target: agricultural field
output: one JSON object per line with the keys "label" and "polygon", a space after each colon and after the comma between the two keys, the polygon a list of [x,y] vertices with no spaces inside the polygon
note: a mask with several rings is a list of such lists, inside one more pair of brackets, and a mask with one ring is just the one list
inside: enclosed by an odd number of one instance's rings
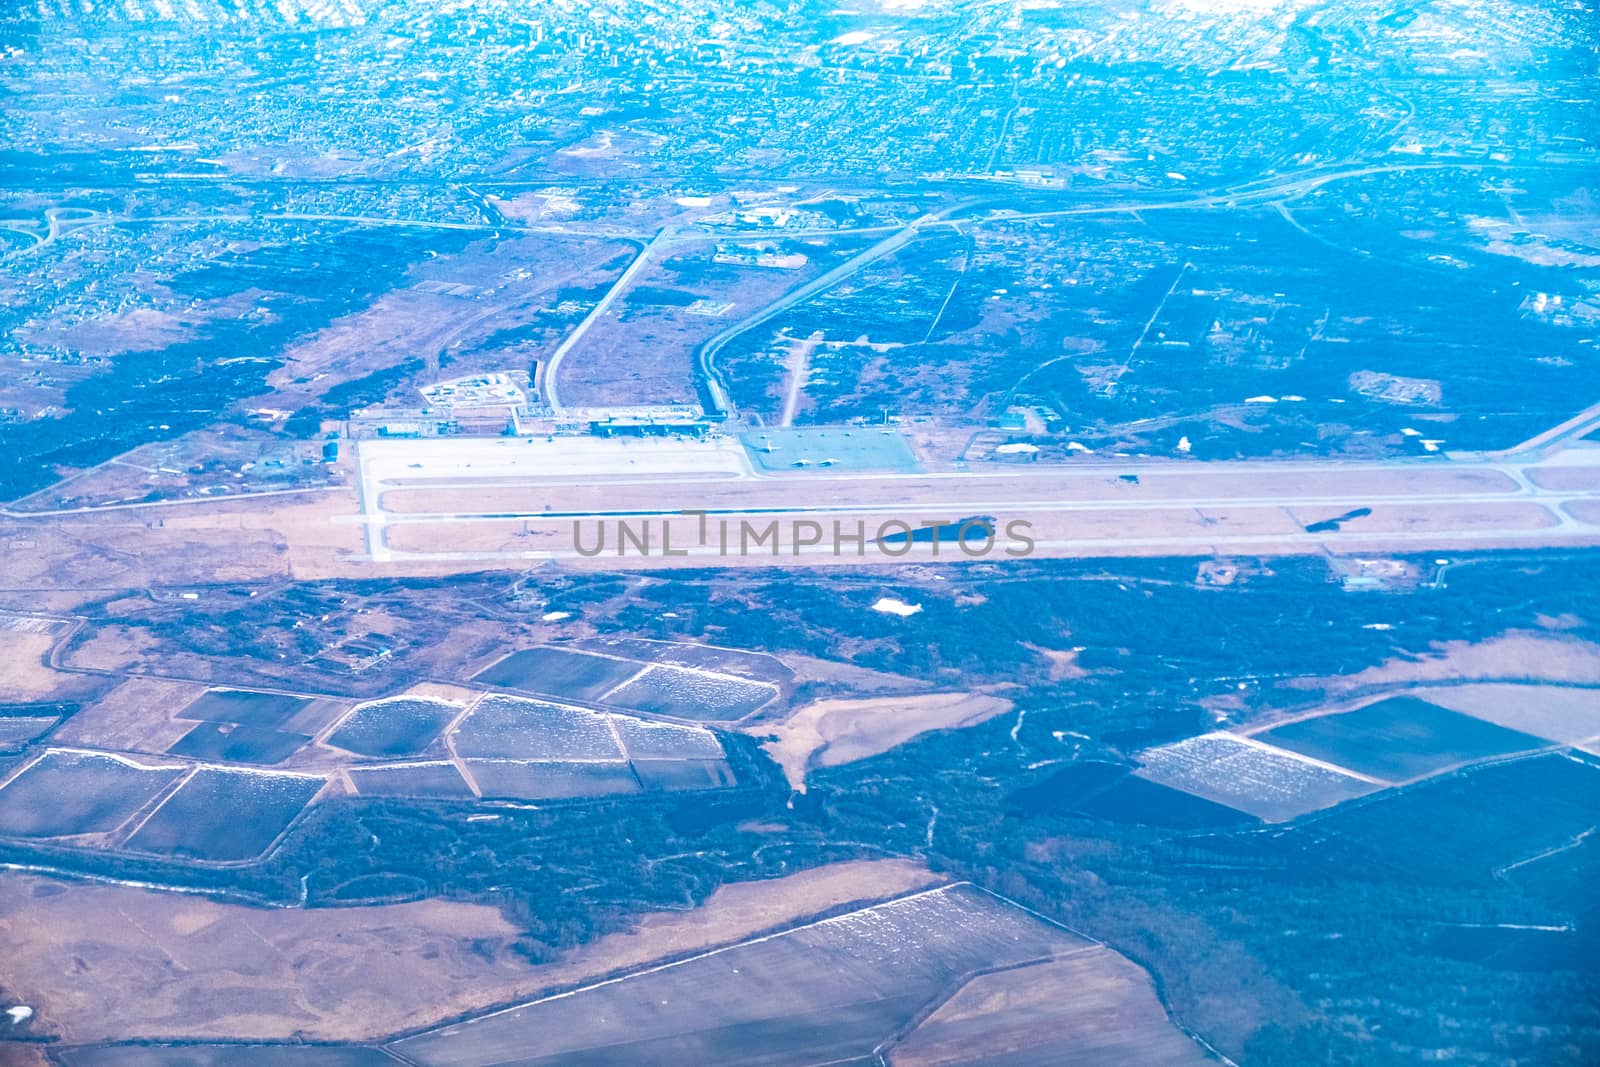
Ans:
{"label": "agricultural field", "polygon": [[[442,900],[326,908],[258,908],[199,895],[166,893],[124,884],[76,882],[7,870],[0,873],[0,957],[8,959],[6,993],[49,1008],[54,1032],[75,1048],[67,1062],[184,1064],[187,1051],[163,1050],[153,1061],[137,1048],[94,1049],[106,1041],[280,1040],[292,1032],[309,1041],[375,1040],[427,1022],[482,1008],[535,986],[538,970],[514,946],[520,931],[493,905]],[[319,1062],[280,1047],[265,1062],[273,1064]],[[236,1060],[205,1057],[197,1061],[232,1065]],[[0,1063],[10,1063],[0,1044]]]}
{"label": "agricultural field", "polygon": [[1055,816],[1085,816],[1110,822],[1185,830],[1215,829],[1259,822],[1254,816],[1132,774],[1131,766],[1098,761],[1085,761],[1068,764],[1037,783],[1017,790],[1008,797],[1007,810],[1024,817]]}
{"label": "agricultural field", "polygon": [[56,705],[34,705],[15,708],[0,709],[0,751],[18,751],[56,725],[60,720],[60,715],[39,713],[58,710]]}
{"label": "agricultural field", "polygon": [[1076,1067],[1110,1067],[1215,1063],[1199,1047],[1169,1022],[1148,973],[1105,946],[1096,946],[1054,960],[976,976],[888,1049],[891,1067],[957,1067],[974,1063],[1028,1065],[1072,1064]]}
{"label": "agricultural field", "polygon": [[[1099,946],[978,889],[960,884],[927,891],[756,939],[396,1042],[396,1052],[425,1067],[514,1062],[531,1066],[628,1062],[799,1065],[867,1059],[975,972],[1075,957],[1082,952],[1117,966],[1077,976],[1083,985],[1071,991],[1114,1008],[1114,1026],[1141,1032],[1168,1024],[1149,987],[1115,989],[1125,963]],[[1077,1012],[1071,996],[1055,1005],[1048,1023],[1059,1028]],[[1195,1062],[1193,1055],[1163,1062]]]}
{"label": "agricultural field", "polygon": [[690,643],[672,643],[637,640],[619,642],[632,648],[628,655],[653,662],[735,675],[780,686],[794,678],[794,671],[780,660],[767,653]]}
{"label": "agricultural field", "polygon": [[[1515,882],[1533,874],[1539,860],[1569,853],[1593,834],[1600,801],[1600,759],[1552,752],[1476,767],[1422,782],[1344,810],[1332,812],[1286,837],[1286,842],[1315,854],[1332,866],[1375,864],[1426,884],[1474,884],[1501,877]],[[1593,912],[1593,886],[1580,880],[1557,890],[1555,903],[1571,911]]]}
{"label": "agricultural field", "polygon": [[634,760],[632,765],[635,773],[645,789],[653,791],[690,791],[731,787],[738,783],[729,764],[723,760],[700,760],[675,758]]}
{"label": "agricultural field", "polygon": [[[121,884],[73,882],[13,871],[0,871],[0,957],[8,961],[5,993],[31,1004],[48,1005],[62,1043],[95,1063],[137,1062],[138,1048],[102,1049],[101,1042],[277,1040],[296,1032],[303,1041],[369,1044],[406,1032],[744,940],[824,914],[903,895],[938,882],[927,870],[905,860],[839,862],[777,878],[725,885],[697,907],[645,911],[635,923],[536,966],[516,945],[522,931],[497,905],[444,900],[321,908],[256,908],[196,895],[173,894]],[[291,1051],[276,1045],[272,1063],[316,1063],[298,1043]],[[92,961],[98,981],[82,981],[74,957]],[[199,1013],[193,1006],[203,996],[213,1008]],[[123,991],[141,981],[137,997]]]}
{"label": "agricultural field", "polygon": [[199,769],[130,835],[125,845],[130,849],[210,862],[235,862],[253,859],[264,852],[321,790],[325,780],[311,776],[205,767]]}
{"label": "agricultural field", "polygon": [[590,761],[624,762],[625,758],[606,714],[522,697],[492,694],[481,699],[450,736],[451,745],[459,756],[492,759]]}
{"label": "agricultural field", "polygon": [[396,697],[359,705],[350,712],[327,739],[327,743],[358,755],[377,757],[398,757],[418,755],[426,750],[463,709],[458,705],[434,699],[411,697]]}
{"label": "agricultural field", "polygon": [[1145,779],[1248,813],[1269,822],[1284,821],[1377,791],[1384,784],[1355,776],[1219,732],[1140,752],[1141,767],[1136,773]]}
{"label": "agricultural field", "polygon": [[1257,822],[1259,817],[1247,812],[1131,774],[1116,785],[1079,803],[1077,810],[1084,815],[1114,823],[1149,826],[1185,831],[1236,827],[1242,822]]}
{"label": "agricultural field", "polygon": [[1600,689],[1590,687],[1505,684],[1479,684],[1421,689],[1411,694],[1419,699],[1519,732],[1562,743],[1573,744],[1591,738],[1600,738]]}
{"label": "agricultural field", "polygon": [[69,750],[50,749],[0,788],[0,833],[24,837],[52,837],[111,832],[123,824],[185,773],[182,766],[146,766],[120,757]]}
{"label": "agricultural field", "polygon": [[213,689],[205,693],[178,713],[179,718],[203,722],[236,724],[270,728],[281,727],[312,702],[308,699],[282,694],[220,689]]}
{"label": "agricultural field", "polygon": [[1364,775],[1394,782],[1407,781],[1478,759],[1546,747],[1546,740],[1452,711],[1413,697],[1393,697],[1350,711],[1299,720],[1255,734],[1254,739],[1350,769]]}
{"label": "agricultural field", "polygon": [[640,786],[627,762],[588,762],[572,763],[545,761],[534,762],[506,760],[465,760],[465,764],[483,797],[496,799],[539,800],[573,799],[640,792]]}
{"label": "agricultural field", "polygon": [[612,715],[611,721],[628,757],[635,760],[721,760],[725,751],[713,732],[705,728],[647,721],[624,715]]}
{"label": "agricultural field", "polygon": [[473,680],[484,685],[582,701],[596,701],[605,693],[621,684],[644,668],[644,664],[576,650],[541,646],[517,651],[478,673]]}
{"label": "agricultural field", "polygon": [[346,773],[359,795],[464,798],[473,794],[453,763],[438,761],[349,768]]}
{"label": "agricultural field", "polygon": [[607,695],[608,703],[645,712],[701,721],[726,722],[738,720],[756,711],[776,698],[778,691],[774,685],[707,672],[655,664],[636,678]]}
{"label": "agricultural field", "polygon": [[139,676],[127,677],[93,702],[87,703],[62,724],[51,740],[66,746],[105,750],[162,752],[195,727],[195,720],[178,718],[176,713],[195,701],[205,690],[198,684]]}
{"label": "agricultural field", "polygon": [[281,763],[312,739],[307,735],[256,726],[225,723],[201,722],[166,750],[170,754],[202,760],[267,765]]}

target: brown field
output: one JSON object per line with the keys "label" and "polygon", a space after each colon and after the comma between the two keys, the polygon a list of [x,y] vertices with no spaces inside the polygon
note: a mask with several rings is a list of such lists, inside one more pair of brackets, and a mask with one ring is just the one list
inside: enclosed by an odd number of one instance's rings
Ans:
{"label": "brown field", "polygon": [[1024,647],[1044,658],[1049,665],[1047,679],[1052,682],[1070,681],[1088,676],[1090,672],[1078,664],[1078,652],[1070,649],[1061,650],[1025,643]]}
{"label": "brown field", "polygon": [[1104,945],[1095,945],[1050,961],[975,977],[890,1048],[888,1058],[893,1067],[946,1067],[1026,1052],[1030,1063],[1056,1062],[1093,1067],[1100,1065],[1204,1064],[1214,1062],[1169,1020],[1147,972]]}
{"label": "brown field", "polygon": [[1468,680],[1497,681],[1538,681],[1584,685],[1600,684],[1600,645],[1573,638],[1552,636],[1535,632],[1513,631],[1482,642],[1457,641],[1437,644],[1417,657],[1396,658],[1352,674],[1325,678],[1303,679],[1287,683],[1302,688],[1324,690],[1332,694],[1351,693],[1400,684]]}
{"label": "brown field", "polygon": [[0,628],[0,702],[23,703],[46,700],[75,679],[50,668],[45,661],[56,640],[54,632]]}
{"label": "brown field", "polygon": [[160,641],[143,629],[111,623],[93,627],[86,637],[81,637],[60,655],[60,661],[65,665],[83,669],[117,672],[146,663],[148,654],[161,646]]}
{"label": "brown field", "polygon": [[[540,311],[557,303],[563,289],[601,285],[616,277],[618,257],[629,254],[632,246],[621,241],[581,238],[562,240],[513,236],[498,240],[478,241],[459,251],[442,255],[411,271],[406,283],[385,293],[365,307],[344,316],[284,351],[284,364],[268,378],[273,406],[292,410],[307,405],[334,386],[419,357],[426,363],[418,385],[437,374],[441,353],[471,355],[498,332],[518,323],[537,323]],[[429,283],[461,284],[470,290],[466,297],[431,291]],[[421,407],[421,397],[404,387],[392,398],[400,406]],[[470,359],[446,374],[471,373]],[[550,336],[543,341],[552,348],[557,338]]]}
{"label": "brown field", "polygon": [[195,722],[175,719],[176,713],[204,692],[205,686],[194,683],[135,677],[123,681],[97,702],[81,710],[65,722],[54,738],[57,743],[120,751],[162,752],[196,726]]}
{"label": "brown field", "polygon": [[927,732],[972,726],[1010,710],[1011,702],[994,696],[961,692],[814,701],[796,710],[779,723],[758,723],[745,727],[746,732],[759,737],[776,736],[762,746],[770,757],[782,767],[793,789],[804,792],[806,773],[811,766],[836,766],[877,755]]}
{"label": "brown field", "polygon": [[367,1037],[407,1026],[412,1018],[472,1009],[476,997],[528,980],[533,967],[510,948],[518,932],[491,907],[441,902],[312,911],[262,910],[117,885],[76,885],[24,874],[0,874],[0,943],[8,960],[8,988],[38,1011],[38,1022],[72,1043],[160,1037],[281,1037],[296,1033],[330,1039]]}
{"label": "brown field", "polygon": [[7,576],[12,586],[99,592],[116,589],[256,581],[327,574],[337,569],[337,560],[363,552],[354,489],[246,499],[222,500],[20,518],[0,517],[0,541],[26,541],[31,547],[6,555]]}
{"label": "brown field", "polygon": [[262,294],[262,290],[246,290],[221,299],[197,300],[187,304],[180,313],[151,307],[138,307],[102,314],[66,325],[50,322],[21,329],[17,335],[31,344],[69,348],[85,355],[116,356],[131,352],[151,351],[191,340],[200,335],[210,320],[236,318],[252,309]]}
{"label": "brown field", "polygon": [[0,1039],[0,1067],[51,1067],[51,1062],[43,1045]]}
{"label": "brown field", "polygon": [[37,1009],[36,1028],[75,1043],[148,1038],[284,1038],[297,1034],[309,1040],[366,1041],[674,957],[745,939],[851,904],[901,895],[940,880],[909,861],[837,863],[775,880],[724,885],[696,910],[645,914],[632,930],[603,937],[546,966],[534,966],[510,948],[519,932],[490,906],[441,901],[336,909],[260,909],[120,885],[69,883],[30,874],[0,872],[0,944],[8,994]]}
{"label": "brown field", "polygon": [[90,699],[107,688],[109,683],[103,679],[55,669],[52,665],[51,651],[72,632],[73,623],[58,619],[0,612],[0,704],[9,703],[23,704],[50,701],[80,701]]}
{"label": "brown field", "polygon": [[930,683],[922,680],[833,661],[814,658],[795,653],[787,653],[782,656],[783,662],[794,670],[797,680],[820,682],[858,693],[880,693],[885,692],[906,693],[930,688]]}

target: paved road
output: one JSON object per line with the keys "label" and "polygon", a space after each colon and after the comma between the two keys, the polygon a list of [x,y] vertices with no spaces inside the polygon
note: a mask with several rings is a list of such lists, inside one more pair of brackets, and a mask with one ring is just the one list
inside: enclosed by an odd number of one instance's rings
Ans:
{"label": "paved road", "polygon": [[614,303],[648,265],[653,252],[670,241],[676,231],[674,227],[665,227],[649,242],[591,311],[563,341],[550,358],[543,371],[542,384],[544,401],[559,418],[563,409],[559,394],[559,371],[561,364],[590,328],[606,314]]}

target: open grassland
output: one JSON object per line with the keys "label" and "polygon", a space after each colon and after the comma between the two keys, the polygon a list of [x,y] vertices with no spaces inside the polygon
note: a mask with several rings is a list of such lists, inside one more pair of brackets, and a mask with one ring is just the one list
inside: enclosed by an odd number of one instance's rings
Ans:
{"label": "open grassland", "polygon": [[[0,704],[21,704],[74,695],[86,688],[83,678],[55,670],[50,664],[50,652],[67,631],[67,624],[51,619],[0,612]],[[9,567],[10,556],[5,559]]]}
{"label": "open grassland", "polygon": [[1376,688],[1416,683],[1474,681],[1537,681],[1559,684],[1600,686],[1600,644],[1569,636],[1524,630],[1503,633],[1480,641],[1457,640],[1437,643],[1424,653],[1392,658],[1372,667],[1344,675],[1303,679],[1291,684],[1332,694],[1358,693]]}
{"label": "open grassland", "polygon": [[53,633],[0,628],[0,699],[10,702],[22,702],[46,699],[55,693],[63,678],[47,666],[45,660],[55,641]]}
{"label": "open grassland", "polygon": [[501,990],[530,982],[534,968],[511,948],[518,932],[492,907],[443,901],[310,911],[254,908],[116,885],[75,884],[10,873],[0,875],[0,942],[8,962],[7,987],[39,1009],[42,1020],[71,1042],[149,1038],[276,1038],[295,1032],[325,1039],[373,1037],[489,1001]]}
{"label": "open grassland", "polygon": [[770,757],[782,767],[792,787],[803,792],[807,770],[814,766],[836,766],[877,755],[929,731],[961,728],[982,722],[1010,710],[1011,702],[997,697],[963,692],[949,692],[849,699],[826,699],[798,708],[779,723],[752,724],[744,729],[757,737],[772,737],[763,746]]}
{"label": "open grassland", "polygon": [[361,526],[355,517],[359,504],[351,492],[315,492],[293,496],[180,503],[137,511],[114,511],[31,518],[0,518],[0,539],[26,538],[35,548],[6,560],[14,585],[57,588],[64,568],[70,568],[74,586],[138,588],[147,586],[259,581],[264,579],[333,574],[362,552]]}

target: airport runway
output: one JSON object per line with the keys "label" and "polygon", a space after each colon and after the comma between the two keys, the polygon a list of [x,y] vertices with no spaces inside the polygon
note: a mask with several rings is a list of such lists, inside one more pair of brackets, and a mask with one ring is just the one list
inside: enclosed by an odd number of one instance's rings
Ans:
{"label": "airport runway", "polygon": [[[857,472],[821,469],[758,473],[736,440],[553,438],[361,442],[357,457],[367,557],[374,563],[479,564],[558,560],[617,566],[883,562],[1030,556],[1369,554],[1499,548],[1600,546],[1600,447],[1583,441],[1533,452],[1374,462],[1327,460],[1220,462],[1092,459],[1057,465],[996,463],[935,472]],[[974,526],[959,540],[953,524],[981,515],[995,531],[992,543]]]}

